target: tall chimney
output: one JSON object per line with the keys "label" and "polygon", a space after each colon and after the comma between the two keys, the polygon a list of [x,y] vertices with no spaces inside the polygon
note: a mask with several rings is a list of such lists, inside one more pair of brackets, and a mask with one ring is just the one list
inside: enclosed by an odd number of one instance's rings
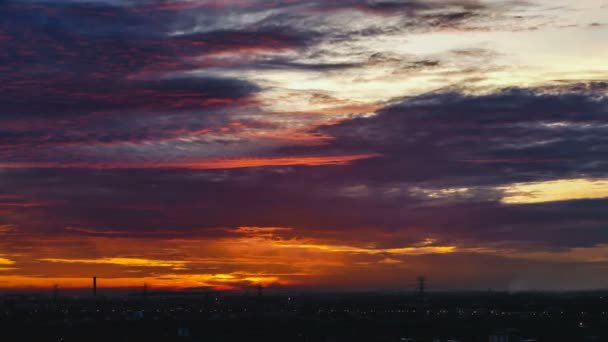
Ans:
{"label": "tall chimney", "polygon": [[93,295],[96,296],[97,294],[97,277],[94,276],[93,279]]}

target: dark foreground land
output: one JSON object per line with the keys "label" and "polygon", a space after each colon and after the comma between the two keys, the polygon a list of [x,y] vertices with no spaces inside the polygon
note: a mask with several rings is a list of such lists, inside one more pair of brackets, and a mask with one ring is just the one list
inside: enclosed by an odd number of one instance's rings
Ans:
{"label": "dark foreground land", "polygon": [[577,293],[430,293],[422,303],[414,294],[269,294],[263,296],[207,292],[203,293],[158,293],[154,294],[106,297],[87,297],[36,295],[7,295],[0,298],[0,341],[74,341],[78,342],[165,341],[423,341],[501,342],[524,341],[569,342],[608,341],[608,293],[597,292]]}

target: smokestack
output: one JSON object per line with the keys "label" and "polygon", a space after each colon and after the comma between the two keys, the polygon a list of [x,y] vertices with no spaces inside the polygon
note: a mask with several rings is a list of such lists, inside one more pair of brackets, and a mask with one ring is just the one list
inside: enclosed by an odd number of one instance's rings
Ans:
{"label": "smokestack", "polygon": [[93,295],[96,296],[97,294],[97,277],[94,276],[93,279]]}

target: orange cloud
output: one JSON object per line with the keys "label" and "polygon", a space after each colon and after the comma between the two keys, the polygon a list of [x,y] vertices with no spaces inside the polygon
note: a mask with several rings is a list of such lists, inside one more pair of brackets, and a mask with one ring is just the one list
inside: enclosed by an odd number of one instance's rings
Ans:
{"label": "orange cloud", "polygon": [[313,166],[336,165],[345,165],[354,161],[371,158],[380,156],[377,154],[359,154],[355,155],[313,156],[285,157],[243,158],[227,159],[209,159],[198,161],[187,162],[147,163],[127,163],[123,162],[89,163],[85,162],[81,163],[39,162],[11,163],[0,163],[0,168],[74,168],[97,169],[191,169],[195,170],[214,169],[230,169],[275,166]]}
{"label": "orange cloud", "polygon": [[0,265],[11,265],[15,264],[15,261],[5,258],[0,258]]}
{"label": "orange cloud", "polygon": [[238,227],[237,229],[233,230],[233,232],[238,233],[244,233],[248,234],[253,233],[266,233],[279,232],[292,231],[293,229],[294,228],[284,227],[249,227],[246,226],[242,227]]}
{"label": "orange cloud", "polygon": [[89,259],[66,259],[44,258],[40,261],[44,261],[56,263],[71,263],[94,264],[105,264],[126,266],[139,267],[169,267],[175,269],[184,269],[189,262],[180,260],[179,261],[169,260],[160,260],[137,258],[111,258]]}
{"label": "orange cloud", "polygon": [[288,242],[279,242],[274,245],[286,248],[290,248],[313,249],[330,252],[352,253],[371,254],[386,254],[384,253],[393,254],[411,255],[434,254],[441,254],[452,253],[456,251],[456,246],[430,246],[412,247],[390,248],[380,249],[382,248],[363,248],[350,246],[340,245],[306,244],[308,243],[301,244],[296,241],[292,241]]}
{"label": "orange cloud", "polygon": [[5,224],[0,224],[0,234],[4,234],[9,232],[14,231],[14,230],[16,227],[15,225]]}

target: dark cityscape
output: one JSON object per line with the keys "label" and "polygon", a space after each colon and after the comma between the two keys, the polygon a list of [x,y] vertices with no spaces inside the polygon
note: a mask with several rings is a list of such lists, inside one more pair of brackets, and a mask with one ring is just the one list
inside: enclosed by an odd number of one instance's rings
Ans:
{"label": "dark cityscape", "polygon": [[583,342],[606,341],[608,337],[608,291],[568,292],[530,292],[512,293],[488,291],[484,292],[428,292],[414,291],[389,293],[367,292],[334,292],[312,293],[256,288],[244,292],[200,290],[174,292],[164,291],[156,292],[145,286],[139,291],[117,290],[93,290],[93,294],[55,288],[47,294],[38,293],[6,294],[0,297],[0,329],[3,333],[3,341],[98,341],[291,341],[330,342],[353,341],[488,342]]}

